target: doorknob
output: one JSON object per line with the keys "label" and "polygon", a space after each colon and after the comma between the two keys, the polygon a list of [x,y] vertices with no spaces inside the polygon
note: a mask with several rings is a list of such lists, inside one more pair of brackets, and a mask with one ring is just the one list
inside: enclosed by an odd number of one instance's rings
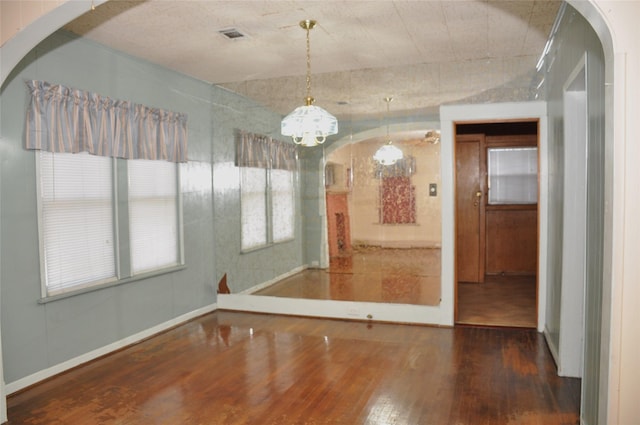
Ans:
{"label": "doorknob", "polygon": [[477,191],[475,194],[476,199],[474,201],[474,206],[478,206],[479,204],[479,200],[482,196],[482,192],[481,191]]}
{"label": "doorknob", "polygon": [[475,195],[476,195],[477,198],[480,198],[482,196],[482,192],[481,191],[477,191]]}

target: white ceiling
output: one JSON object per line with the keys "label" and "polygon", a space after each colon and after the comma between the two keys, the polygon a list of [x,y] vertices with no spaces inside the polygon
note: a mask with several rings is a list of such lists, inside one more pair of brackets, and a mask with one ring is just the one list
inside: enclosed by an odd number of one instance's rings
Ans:
{"label": "white ceiling", "polygon": [[[305,1],[283,0],[261,1],[183,1],[149,0],[145,1],[110,1],[70,23],[64,28],[113,48],[245,95],[284,114],[303,103],[305,92],[306,50],[305,31],[298,26],[302,19],[316,19],[319,25],[310,32],[311,44],[312,92],[317,104],[340,118],[361,117],[386,111],[385,96],[395,97],[390,109],[397,114],[406,111],[435,111],[439,105],[473,99],[479,102],[506,99],[525,100],[531,96],[535,66],[542,52],[560,5],[559,1],[524,0],[508,1],[463,0],[457,1],[397,1],[386,0],[364,1]],[[248,36],[238,40],[228,40],[217,31],[234,27]]]}

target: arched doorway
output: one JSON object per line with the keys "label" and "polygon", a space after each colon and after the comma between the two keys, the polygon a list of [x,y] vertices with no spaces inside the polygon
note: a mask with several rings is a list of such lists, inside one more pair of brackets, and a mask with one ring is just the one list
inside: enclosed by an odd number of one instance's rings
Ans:
{"label": "arched doorway", "polygon": [[[606,254],[605,299],[612,302],[605,305],[608,311],[621,311],[622,300],[620,291],[614,292],[611,287],[612,268],[621,276],[622,287],[631,286],[632,271],[623,268],[618,263],[622,262],[620,253],[612,247],[612,239],[623,244],[632,236],[625,236],[621,228],[613,228],[613,215],[617,218],[624,217],[625,208],[631,208],[634,204],[624,207],[625,196],[633,200],[631,189],[620,192],[614,203],[613,194],[613,181],[623,180],[627,173],[631,173],[631,177],[636,175],[623,169],[615,172],[610,171],[609,178],[605,189],[609,205],[613,205],[614,213],[607,211],[606,221],[607,245],[605,250]],[[15,40],[3,46],[2,82],[16,64],[41,38],[88,9],[90,2],[66,2],[40,22],[27,26]],[[609,59],[607,66],[608,83],[614,81],[613,74],[614,68],[613,61],[614,51],[607,23],[596,6],[592,3],[575,1],[571,3],[585,16],[597,30],[603,42],[606,54]],[[606,130],[607,149],[615,153],[623,150],[626,142],[625,136],[615,133],[616,140],[620,140],[619,145],[614,146],[613,116],[609,119]],[[611,113],[611,106],[614,102],[620,111],[624,111],[631,119],[631,112],[624,108],[625,100],[624,88],[615,88],[615,96],[611,91],[607,95],[607,113]],[[623,316],[619,315],[612,319],[605,315],[603,326],[606,339],[618,344],[623,336],[621,328],[617,327],[611,336],[612,322],[622,320]],[[617,387],[621,380],[619,370],[613,370],[610,374],[606,371],[602,373],[609,381],[603,384],[602,394],[606,394],[610,385]],[[617,75],[624,77],[628,69],[619,64]],[[619,397],[614,395],[614,398],[603,403],[617,406]],[[614,363],[620,365],[620,353],[616,351]],[[623,36],[627,28],[621,27],[617,34]],[[617,5],[605,5],[609,9],[616,9]],[[630,123],[631,129],[636,128],[637,124]],[[606,355],[603,364],[609,365]],[[627,384],[623,389],[634,389]],[[74,8],[70,3],[78,3]],[[97,5],[102,1],[96,0]],[[638,293],[631,290],[631,294]],[[49,24],[43,27],[42,23]]]}

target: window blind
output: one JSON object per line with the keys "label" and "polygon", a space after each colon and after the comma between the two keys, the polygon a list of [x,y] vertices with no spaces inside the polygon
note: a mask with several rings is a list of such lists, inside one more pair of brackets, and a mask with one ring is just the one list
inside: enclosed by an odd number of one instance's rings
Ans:
{"label": "window blind", "polygon": [[266,176],[267,170],[263,168],[241,167],[241,249],[246,250],[262,246],[267,244],[267,214],[266,191],[267,183]]}
{"label": "window blind", "polygon": [[294,213],[295,209],[294,200],[293,171],[273,169],[271,171],[272,215],[272,223],[273,241],[278,242],[294,238]]}
{"label": "window blind", "polygon": [[131,271],[133,275],[156,269],[172,266],[180,263],[178,241],[177,165],[169,162],[141,160],[128,160],[129,226],[131,262]]}
{"label": "window blind", "polygon": [[537,148],[533,147],[519,148],[488,148],[488,160],[489,204],[536,204],[538,195],[537,159],[538,153]]}
{"label": "window blind", "polygon": [[41,233],[44,271],[43,276],[48,295],[52,295],[110,279],[116,279],[116,260],[114,242],[113,203],[113,160],[106,157],[100,157],[87,154],[57,154],[39,151],[39,179],[41,218]]}

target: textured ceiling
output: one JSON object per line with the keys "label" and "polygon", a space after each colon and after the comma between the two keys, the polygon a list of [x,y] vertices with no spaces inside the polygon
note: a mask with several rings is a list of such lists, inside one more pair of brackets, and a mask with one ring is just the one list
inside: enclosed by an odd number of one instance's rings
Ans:
{"label": "textured ceiling", "polygon": [[[316,19],[319,25],[310,32],[311,44],[312,92],[317,104],[340,118],[362,118],[386,111],[382,97],[393,96],[392,115],[410,111],[424,113],[436,111],[439,105],[464,101],[527,100],[535,86],[535,65],[542,52],[560,5],[559,1],[520,0],[514,1],[217,1],[181,1],[149,0],[145,1],[110,1],[68,24],[66,29],[116,49],[242,94],[285,114],[302,103],[305,93],[306,51],[305,32],[298,24],[302,19]],[[234,27],[248,36],[242,39],[228,40],[217,31]]]}

